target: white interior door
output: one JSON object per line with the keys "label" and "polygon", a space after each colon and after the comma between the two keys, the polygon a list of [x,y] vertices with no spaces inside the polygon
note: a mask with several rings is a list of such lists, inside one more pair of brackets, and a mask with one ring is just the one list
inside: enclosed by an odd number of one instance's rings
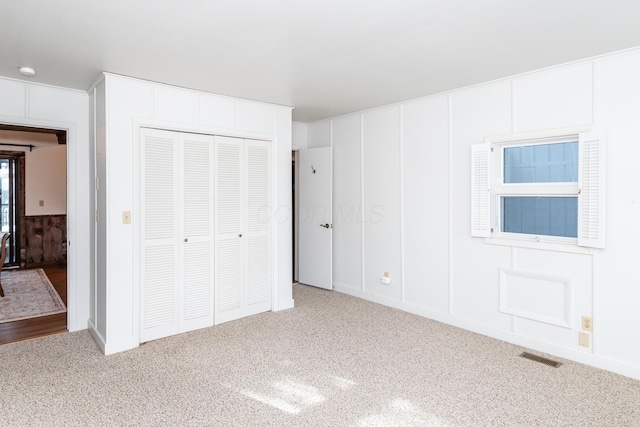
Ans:
{"label": "white interior door", "polygon": [[298,220],[299,242],[299,269],[298,278],[301,283],[327,289],[333,289],[332,278],[332,151],[330,147],[299,150],[299,179],[297,187],[299,202]]}

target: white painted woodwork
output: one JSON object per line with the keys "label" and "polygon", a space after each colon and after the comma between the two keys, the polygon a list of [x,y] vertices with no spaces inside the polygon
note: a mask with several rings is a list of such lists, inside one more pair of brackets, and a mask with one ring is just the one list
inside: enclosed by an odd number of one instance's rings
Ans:
{"label": "white painted woodwork", "polygon": [[97,83],[92,93],[91,99],[93,106],[92,111],[95,117],[94,127],[95,131],[94,141],[95,159],[95,208],[94,213],[95,235],[95,282],[91,289],[91,314],[88,327],[102,351],[105,352],[105,341],[107,336],[107,314],[106,310],[107,292],[107,234],[105,216],[107,210],[106,179],[106,105],[105,98],[106,94],[105,81]]}
{"label": "white painted woodwork", "polygon": [[361,114],[355,114],[332,120],[333,182],[333,243],[332,247],[333,255],[332,267],[333,273],[333,280],[336,288],[362,289],[362,214],[362,177],[361,136]]}
{"label": "white painted woodwork", "polygon": [[273,224],[271,204],[272,197],[271,146],[270,142],[215,136],[216,160],[216,234],[215,311],[215,320],[216,324],[267,311],[272,309],[273,268],[272,241],[272,228]]}
{"label": "white painted woodwork", "polygon": [[87,323],[91,315],[91,287],[95,273],[95,247],[94,216],[95,202],[93,197],[94,153],[93,139],[90,135],[89,128],[90,97],[85,92],[8,79],[0,77],[0,123],[36,127],[59,129],[67,131],[66,157],[68,166],[66,176],[67,198],[66,202],[67,222],[67,324],[69,331],[76,331],[87,328]]}
{"label": "white painted woodwork", "polygon": [[27,96],[28,85],[22,82],[0,79],[0,92],[2,95],[0,98],[0,116],[23,118],[26,112]]}
{"label": "white painted woodwork", "polygon": [[141,196],[143,201],[141,205],[140,218],[142,225],[142,235],[141,298],[142,315],[141,320],[141,342],[147,341],[179,333],[179,293],[181,284],[178,280],[181,274],[179,238],[180,210],[179,190],[180,186],[179,165],[179,133],[149,129],[141,129]]}
{"label": "white painted woodwork", "polygon": [[573,284],[570,277],[556,276],[529,271],[524,271],[509,269],[500,269],[500,311],[518,317],[525,318],[571,329],[573,325],[574,300],[573,291]]}
{"label": "white painted woodwork", "polygon": [[[450,109],[449,122],[451,127],[449,176],[450,194],[450,221],[452,225],[450,240],[451,249],[450,260],[450,301],[449,314],[470,320],[475,323],[488,324],[500,329],[510,329],[512,322],[511,316],[498,311],[499,293],[499,269],[511,267],[511,248],[486,245],[482,239],[470,237],[469,227],[471,220],[471,145],[481,143],[487,135],[507,134],[511,132],[511,82],[497,82],[452,93],[450,97]],[[447,262],[444,258],[439,262]]]}
{"label": "white painted woodwork", "polygon": [[[576,337],[577,333],[581,327],[581,316],[593,316],[594,310],[593,287],[593,256],[586,254],[566,253],[524,248],[514,248],[512,252],[512,266],[509,270],[532,273],[545,279],[552,278],[555,283],[545,283],[541,288],[531,282],[532,287],[523,290],[537,294],[529,297],[530,302],[523,302],[530,313],[541,315],[552,313],[560,323],[563,317],[570,328],[538,319],[530,319],[519,316],[513,316],[513,332],[532,338],[549,342],[562,343],[564,347],[583,353],[585,349],[579,346]],[[571,292],[571,296],[562,293],[562,287]],[[546,298],[543,302],[539,297]]]}
{"label": "white painted woodwork", "polygon": [[640,258],[640,246],[638,242],[640,235],[640,198],[637,193],[640,180],[637,151],[640,132],[640,86],[637,79],[640,74],[640,50],[635,50],[626,54],[595,60],[594,108],[595,122],[598,129],[606,132],[607,144],[606,202],[607,218],[606,224],[607,236],[606,249],[601,251],[594,257],[595,275],[593,287],[594,297],[594,351],[599,359],[620,361],[630,366],[626,374],[640,379],[640,343],[638,328],[638,302],[640,298],[640,270],[637,265]]}
{"label": "white painted woodwork", "polygon": [[233,129],[234,125],[234,103],[233,98],[222,97],[203,94],[201,94],[199,99],[200,115],[200,124],[204,126],[210,126]]}
{"label": "white painted woodwork", "polygon": [[154,90],[154,117],[159,120],[172,122],[189,123],[198,123],[199,113],[199,95],[195,92],[181,90],[183,89],[168,87],[159,87]]}
{"label": "white painted woodwork", "polygon": [[595,132],[579,134],[579,159],[578,182],[579,193],[578,200],[578,245],[600,248],[605,248],[606,214],[606,206],[605,202],[606,190],[606,144],[603,136]]}
{"label": "white painted woodwork", "polygon": [[402,104],[402,148],[403,228],[404,300],[416,307],[426,307],[441,313],[447,313],[449,306],[448,269],[449,237],[449,182],[442,176],[447,176],[449,160],[449,127],[448,123],[449,101],[446,95]]}
{"label": "white painted woodwork", "polygon": [[[633,152],[640,129],[637,119],[640,115],[640,90],[636,82],[640,69],[640,49],[622,54],[555,68],[400,104],[402,119],[399,128],[393,117],[382,117],[392,106],[309,124],[309,136],[330,128],[334,154],[339,150],[348,158],[334,163],[334,185],[339,188],[351,185],[352,175],[346,174],[348,163],[357,163],[359,150],[363,150],[365,168],[360,188],[367,200],[367,187],[385,189],[367,171],[367,153],[382,152],[389,147],[377,147],[374,133],[359,124],[360,117],[379,112],[378,126],[383,129],[397,129],[401,135],[403,163],[385,169],[387,176],[402,176],[403,220],[383,218],[386,228],[402,227],[404,296],[382,295],[335,281],[337,290],[518,344],[634,377],[640,378],[640,341],[626,338],[635,334],[636,302],[640,297],[634,284],[640,277],[635,261],[640,255],[636,242],[640,236],[636,184],[640,179]],[[470,236],[471,210],[471,145],[483,143],[486,137],[503,138],[515,132],[548,132],[552,129],[589,125],[606,137],[606,159],[600,159],[598,165],[607,164],[606,183],[598,183],[598,188],[606,190],[606,248],[563,251],[553,245],[529,246],[491,244]],[[352,271],[350,264],[358,264],[358,248],[365,252],[364,274],[373,276],[379,267],[366,264],[367,254],[378,250],[371,242],[379,233],[365,224],[361,239],[334,230],[334,240],[344,239],[340,247],[349,247],[352,254],[334,258],[334,271]],[[594,328],[591,348],[579,347],[577,340],[582,315],[594,317]],[[427,221],[430,233],[413,236],[416,227],[408,226],[432,212],[437,221]],[[437,127],[444,149],[435,154],[429,143],[431,134]],[[437,172],[428,178],[414,169],[428,161]],[[435,279],[427,279],[431,265],[443,266],[446,272]],[[444,292],[433,294],[430,285],[437,280]],[[500,292],[501,272],[511,272],[503,280],[504,291]],[[426,109],[427,102],[438,103],[438,108]],[[436,225],[448,222],[448,231]]]}
{"label": "white painted woodwork", "polygon": [[141,132],[141,156],[142,172],[141,189],[142,203],[141,207],[142,237],[141,304],[142,309],[141,326],[141,342],[213,325],[213,170],[213,136],[190,134],[143,128]]}
{"label": "white painted woodwork", "polygon": [[299,273],[299,282],[305,284],[326,289],[333,289],[332,268],[332,157],[332,147],[325,147],[299,150],[299,180],[297,188],[299,199]]}
{"label": "white painted woodwork", "polygon": [[[272,286],[269,303],[274,311],[293,307],[291,280],[292,250],[286,243],[292,241],[291,198],[291,168],[277,165],[290,165],[291,151],[291,108],[221,96],[105,73],[94,89],[102,95],[93,98],[97,124],[104,123],[103,127],[96,129],[97,140],[101,140],[97,161],[101,186],[97,196],[100,205],[98,231],[99,266],[94,293],[96,319],[90,322],[90,329],[100,348],[107,354],[134,348],[140,344],[141,297],[140,280],[142,267],[141,248],[141,173],[139,129],[146,127],[190,133],[230,136],[271,141],[272,147],[271,166],[276,173],[272,177],[272,190],[269,202],[273,217],[270,243],[270,262]],[[122,211],[132,211],[132,224],[122,224]],[[155,95],[159,89],[162,93],[158,100]],[[191,113],[182,116],[182,111]]]}
{"label": "white painted woodwork", "polygon": [[[364,239],[363,249],[364,255],[364,290],[390,299],[401,300],[403,275],[402,267],[401,208],[401,180],[399,172],[401,160],[400,137],[400,106],[391,106],[363,113],[363,189]],[[385,271],[389,273],[392,284],[387,286],[380,283]]]}
{"label": "white painted woodwork", "polygon": [[491,237],[491,191],[490,180],[492,175],[490,158],[491,150],[491,145],[482,143],[484,144],[475,144],[471,146],[471,197],[472,201],[471,206],[471,235],[475,237]]}
{"label": "white painted woodwork", "polygon": [[213,137],[209,135],[181,133],[179,142],[181,166],[179,176],[181,180],[181,210],[180,214],[182,229],[178,241],[182,236],[182,276],[179,299],[180,304],[179,333],[212,325],[214,316],[213,299],[214,269],[214,202],[213,175],[215,174]]}

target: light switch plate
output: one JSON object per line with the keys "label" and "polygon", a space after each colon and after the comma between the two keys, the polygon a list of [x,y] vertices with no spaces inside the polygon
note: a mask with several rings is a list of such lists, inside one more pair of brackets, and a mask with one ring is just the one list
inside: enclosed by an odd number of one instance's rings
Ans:
{"label": "light switch plate", "polygon": [[131,211],[123,211],[122,216],[122,223],[125,224],[131,224]]}

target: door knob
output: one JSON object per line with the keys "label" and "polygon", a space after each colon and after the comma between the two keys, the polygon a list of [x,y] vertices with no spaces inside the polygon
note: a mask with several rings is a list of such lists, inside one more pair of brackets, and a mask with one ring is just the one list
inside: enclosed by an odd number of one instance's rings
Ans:
{"label": "door knob", "polygon": [[328,229],[329,227],[330,229],[330,224],[326,223],[328,224],[320,224],[320,226]]}
{"label": "door knob", "polygon": [[184,241],[185,243],[188,242],[188,238],[184,238]]}

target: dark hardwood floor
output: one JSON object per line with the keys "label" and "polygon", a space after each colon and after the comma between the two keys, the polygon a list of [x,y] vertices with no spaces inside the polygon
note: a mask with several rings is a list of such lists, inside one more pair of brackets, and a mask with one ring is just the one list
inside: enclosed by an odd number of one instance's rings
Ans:
{"label": "dark hardwood floor", "polygon": [[[18,341],[40,337],[67,331],[67,312],[63,313],[16,321],[12,322],[0,323],[0,345]],[[42,267],[66,306],[67,304],[67,269],[65,264],[57,264],[55,265],[44,265]]]}

